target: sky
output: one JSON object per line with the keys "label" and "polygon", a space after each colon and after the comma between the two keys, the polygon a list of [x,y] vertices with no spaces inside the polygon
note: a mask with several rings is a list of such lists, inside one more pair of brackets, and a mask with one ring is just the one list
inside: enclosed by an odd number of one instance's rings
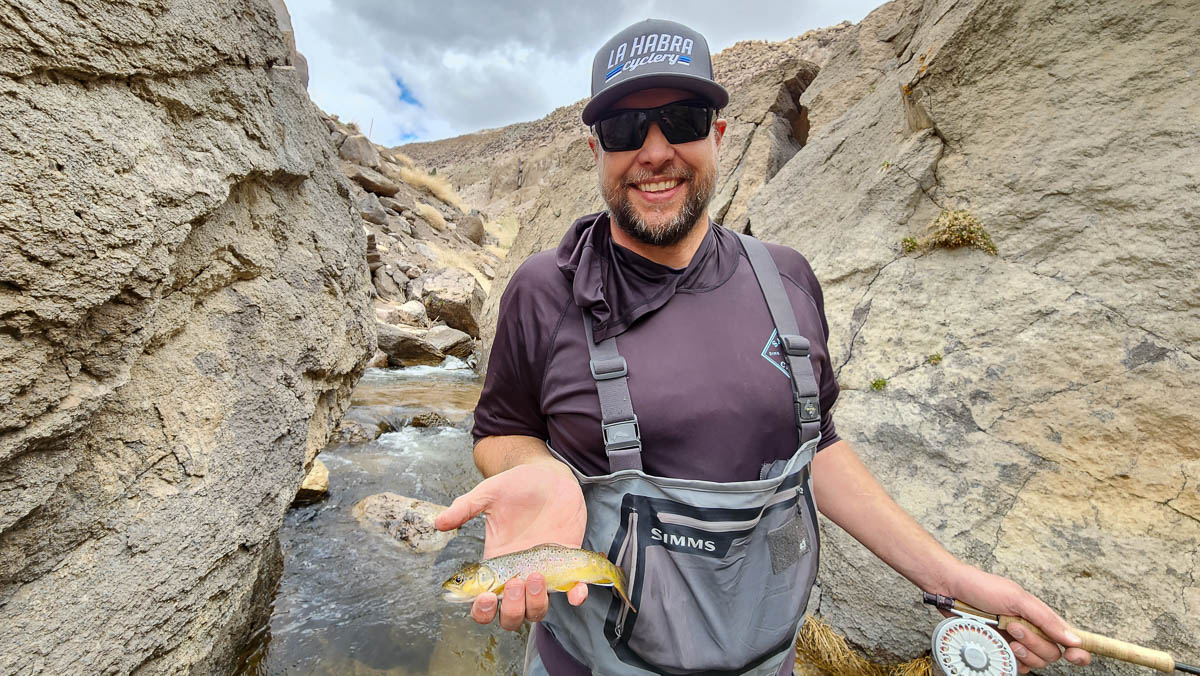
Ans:
{"label": "sky", "polygon": [[878,0],[754,0],[743,2],[704,0],[670,3],[653,0],[595,3],[512,1],[403,0],[287,0],[297,45],[309,62],[309,94],[319,107],[346,122],[355,121],[377,143],[388,146],[443,138],[543,117],[554,109],[589,96],[591,61],[599,47],[622,28],[646,18],[664,18],[684,23],[705,36],[713,53],[744,39],[780,40],[848,20],[856,23],[882,2]]}

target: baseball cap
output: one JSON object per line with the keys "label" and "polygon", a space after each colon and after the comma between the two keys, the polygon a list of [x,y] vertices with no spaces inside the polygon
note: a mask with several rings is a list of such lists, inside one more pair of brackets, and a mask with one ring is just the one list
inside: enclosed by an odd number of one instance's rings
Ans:
{"label": "baseball cap", "polygon": [[697,32],[679,23],[660,19],[648,19],[632,25],[619,32],[601,47],[594,58],[591,83],[591,99],[584,107],[582,117],[584,124],[590,126],[616,101],[632,92],[649,88],[675,88],[689,91],[712,103],[715,108],[723,108],[728,102],[728,91],[714,81],[710,53],[706,40]]}

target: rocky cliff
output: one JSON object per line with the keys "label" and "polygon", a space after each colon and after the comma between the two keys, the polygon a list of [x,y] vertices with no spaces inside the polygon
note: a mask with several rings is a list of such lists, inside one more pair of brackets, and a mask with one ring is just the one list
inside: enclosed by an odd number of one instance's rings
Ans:
{"label": "rocky cliff", "polygon": [[[727,224],[806,253],[824,286],[834,360],[842,393],[836,412],[838,426],[897,499],[963,559],[1021,582],[1078,626],[1158,647],[1196,664],[1200,611],[1200,387],[1200,163],[1200,16],[1191,3],[898,0],[881,7],[859,24],[814,33],[777,45],[741,44],[717,56],[716,69],[731,91],[731,127],[719,166],[723,179],[713,211]],[[499,279],[506,278],[525,255],[554,245],[574,216],[601,207],[576,104],[535,123],[404,149],[462,185],[470,200],[522,225]],[[812,608],[869,654],[884,660],[920,655],[938,618],[920,606],[917,592],[834,526],[825,523],[820,587]],[[1132,668],[1102,659],[1090,673],[1136,673]]]}
{"label": "rocky cliff", "polygon": [[364,230],[322,122],[306,94],[280,1],[192,2],[153,0],[138,3],[21,1],[0,5],[0,322],[0,624],[0,673],[227,672],[234,651],[269,599],[281,560],[274,535],[305,471],[344,409],[375,338]]}

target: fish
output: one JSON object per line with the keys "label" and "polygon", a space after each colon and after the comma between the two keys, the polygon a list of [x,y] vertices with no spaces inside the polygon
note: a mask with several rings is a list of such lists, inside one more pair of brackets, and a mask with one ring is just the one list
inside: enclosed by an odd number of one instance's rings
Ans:
{"label": "fish", "polygon": [[593,551],[552,544],[543,544],[525,550],[466,564],[442,584],[445,599],[452,602],[470,602],[482,593],[489,592],[501,595],[507,582],[517,577],[525,578],[536,572],[544,575],[548,591],[566,592],[580,582],[612,587],[626,605],[636,613],[635,608],[628,598],[626,577],[623,571],[601,554]]}

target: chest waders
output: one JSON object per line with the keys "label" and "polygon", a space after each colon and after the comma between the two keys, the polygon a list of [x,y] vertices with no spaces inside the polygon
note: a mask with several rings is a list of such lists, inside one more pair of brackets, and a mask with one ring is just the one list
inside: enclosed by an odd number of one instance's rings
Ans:
{"label": "chest waders", "polygon": [[[629,595],[637,612],[632,612],[610,591],[593,586],[583,606],[571,607],[562,593],[550,595],[551,610],[542,624],[568,653],[599,675],[662,673],[748,674],[775,676],[791,653],[817,570],[819,542],[809,467],[819,439],[820,416],[817,384],[809,357],[809,343],[800,333],[776,266],[766,247],[753,238],[739,235],[767,303],[789,365],[800,448],[787,460],[764,465],[758,480],[727,483],[651,476],[642,471],[640,433],[629,395],[626,362],[618,353],[615,337],[594,344],[590,316],[584,318],[591,369],[600,398],[604,446],[611,473],[592,477],[577,474],[589,514],[582,547],[607,554],[627,575]],[[547,674],[540,658],[532,650],[527,674]]]}

